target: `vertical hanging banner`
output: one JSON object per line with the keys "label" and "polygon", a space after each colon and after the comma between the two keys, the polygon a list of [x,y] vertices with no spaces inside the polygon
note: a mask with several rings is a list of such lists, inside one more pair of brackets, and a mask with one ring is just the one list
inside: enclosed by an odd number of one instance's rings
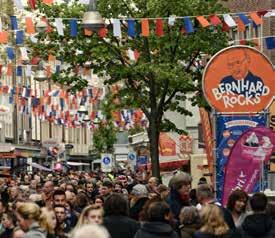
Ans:
{"label": "vertical hanging banner", "polygon": [[267,114],[259,114],[255,115],[218,115],[216,119],[216,170],[217,198],[220,202],[223,196],[224,180],[224,172],[226,167],[229,162],[229,156],[232,148],[238,139],[247,129],[252,128],[259,126],[265,126],[267,121]]}
{"label": "vertical hanging banner", "polygon": [[112,170],[113,163],[112,154],[101,154],[101,166],[102,172],[111,172]]}
{"label": "vertical hanging banner", "polygon": [[273,67],[268,58],[259,51],[254,48],[246,46],[236,46],[232,47],[226,48],[213,56],[207,65],[203,77],[203,86],[204,94],[210,105],[219,112],[226,113],[246,113],[259,112],[267,108],[273,97],[275,86]]}
{"label": "vertical hanging banner", "polygon": [[[255,127],[257,128],[252,128],[243,133],[239,139],[236,142],[231,152],[229,157],[229,161],[226,167],[225,174],[222,202],[225,205],[231,192],[236,189],[241,189],[248,193],[259,192],[260,188],[259,186],[260,178],[264,176],[264,170],[266,162],[269,160],[274,148],[275,142],[275,132],[269,128],[261,127]],[[261,187],[264,188],[263,183]]]}

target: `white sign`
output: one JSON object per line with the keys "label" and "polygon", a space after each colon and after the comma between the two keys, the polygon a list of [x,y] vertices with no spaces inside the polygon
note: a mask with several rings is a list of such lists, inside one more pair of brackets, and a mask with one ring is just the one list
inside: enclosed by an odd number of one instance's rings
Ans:
{"label": "white sign", "polygon": [[112,170],[113,159],[112,158],[112,154],[101,154],[101,166],[102,172],[111,172]]}
{"label": "white sign", "polygon": [[137,166],[137,157],[136,152],[131,151],[131,152],[128,153],[128,155],[127,160],[129,165],[132,171],[133,169],[134,171],[136,164]]}

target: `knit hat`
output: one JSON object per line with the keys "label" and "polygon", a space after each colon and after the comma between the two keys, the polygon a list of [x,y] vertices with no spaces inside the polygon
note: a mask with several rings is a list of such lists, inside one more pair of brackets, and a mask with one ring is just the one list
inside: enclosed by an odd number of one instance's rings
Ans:
{"label": "knit hat", "polygon": [[138,197],[147,197],[148,195],[148,191],[145,185],[142,184],[139,184],[135,185],[132,189],[132,190],[131,194]]}

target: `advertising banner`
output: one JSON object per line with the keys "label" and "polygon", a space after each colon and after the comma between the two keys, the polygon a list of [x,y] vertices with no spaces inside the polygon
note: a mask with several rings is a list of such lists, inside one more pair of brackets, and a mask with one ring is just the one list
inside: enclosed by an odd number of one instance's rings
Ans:
{"label": "advertising banner", "polygon": [[[238,188],[243,190],[248,193],[257,192],[259,191],[259,187],[260,177],[263,178],[265,165],[268,160],[269,160],[274,148],[275,144],[275,132],[268,128],[264,127],[257,127],[255,128],[251,128],[244,132],[239,138],[236,142],[231,151],[225,171],[222,202],[224,206],[225,205],[231,192]],[[263,186],[264,181],[261,181]]]}
{"label": "advertising banner", "polygon": [[170,137],[168,133],[161,132],[159,138],[159,152],[161,156],[175,156],[176,154],[176,142]]}
{"label": "advertising banner", "polygon": [[248,46],[232,46],[234,47],[229,47],[217,53],[209,62],[204,72],[203,79],[203,86],[204,94],[208,102],[216,111],[226,113],[261,112],[271,103],[275,90],[275,84],[273,66],[266,56],[256,49]]}
{"label": "advertising banner", "polygon": [[112,170],[113,161],[112,158],[112,154],[101,154],[101,166],[102,172],[111,172]]}
{"label": "advertising banner", "polygon": [[250,115],[252,116],[244,115],[218,115],[216,119],[216,180],[217,188],[216,186],[217,195],[217,199],[221,202],[223,192],[224,178],[224,174],[225,168],[228,162],[230,152],[232,148],[237,140],[247,129],[259,126],[265,126],[267,121],[267,114],[258,114],[256,115]]}

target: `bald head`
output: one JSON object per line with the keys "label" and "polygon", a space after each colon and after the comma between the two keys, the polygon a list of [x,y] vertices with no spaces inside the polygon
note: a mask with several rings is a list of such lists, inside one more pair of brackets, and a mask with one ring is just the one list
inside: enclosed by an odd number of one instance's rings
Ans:
{"label": "bald head", "polygon": [[50,194],[49,193],[53,192],[54,188],[54,185],[52,181],[48,181],[46,182],[45,183],[43,188],[43,192],[46,194]]}

